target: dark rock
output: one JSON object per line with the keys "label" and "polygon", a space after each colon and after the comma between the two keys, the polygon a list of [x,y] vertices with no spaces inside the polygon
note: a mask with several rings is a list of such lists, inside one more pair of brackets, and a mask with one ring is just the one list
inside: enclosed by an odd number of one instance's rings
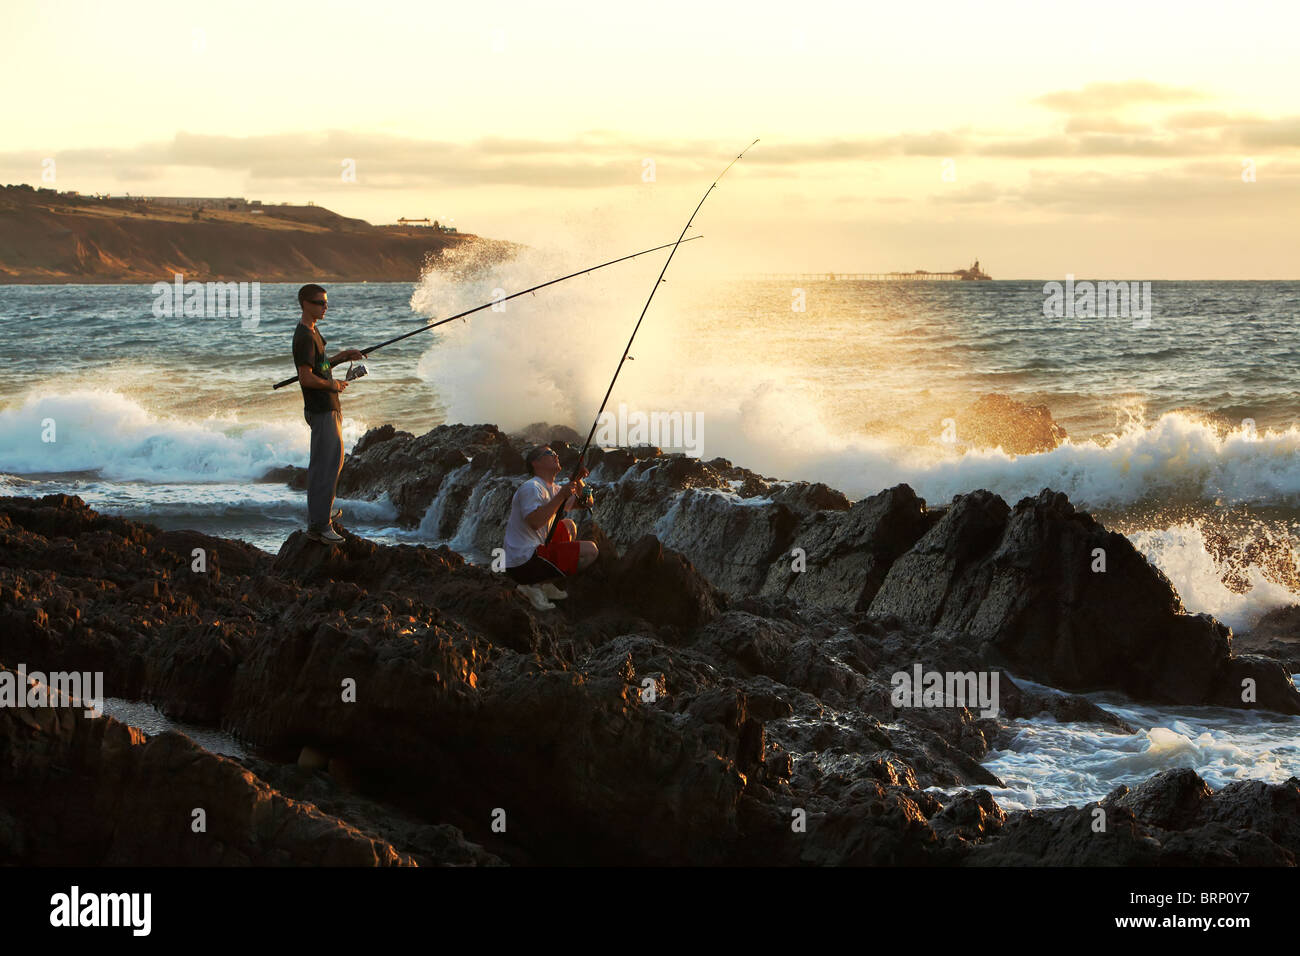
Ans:
{"label": "dark rock", "polygon": [[1300,604],[1293,604],[1285,607],[1275,608],[1264,614],[1250,631],[1250,636],[1258,641],[1279,641],[1283,643],[1300,645]]}
{"label": "dark rock", "polygon": [[824,510],[847,511],[852,507],[849,499],[840,492],[821,483],[812,483],[796,482],[784,486],[770,496],[774,502],[785,504],[793,510],[804,513]]}
{"label": "dark rock", "polygon": [[583,436],[573,429],[564,425],[552,425],[542,422],[532,424],[517,432],[512,433],[511,437],[517,439],[524,444],[530,446],[560,442],[580,446],[583,440]]}
{"label": "dark rock", "polygon": [[636,460],[635,456],[627,449],[615,449],[607,450],[596,447],[589,450],[587,459],[588,467],[594,481],[615,481],[634,465]]}
{"label": "dark rock", "polygon": [[[416,438],[409,437],[409,433],[395,431],[387,440],[369,443],[346,457],[336,492],[342,497],[378,498],[386,493],[398,512],[398,520],[407,525],[418,524],[438,494],[446,477],[463,469],[483,472],[514,460],[513,454],[504,460],[500,451],[510,443],[504,435],[492,425],[444,425]],[[518,471],[522,471],[522,458],[518,458]]]}
{"label": "dark rock", "polygon": [[[309,804],[290,801],[234,761],[205,752],[182,734],[166,733],[150,738],[110,717],[86,718],[80,708],[0,709],[0,801],[13,822],[7,833],[0,825],[0,862],[27,866],[106,865],[310,865],[377,866],[410,865],[415,861],[382,839],[363,832]],[[206,832],[193,832],[196,810],[202,810]]]}
{"label": "dark rock", "polygon": [[405,440],[409,440],[415,438],[412,433],[398,430],[389,423],[379,427],[368,430],[355,444],[352,450],[353,455],[363,454],[369,448],[399,436]]}
{"label": "dark rock", "polygon": [[633,546],[610,572],[610,587],[612,596],[628,609],[652,621],[692,629],[706,622],[717,614],[720,596],[683,556],[671,551],[666,551],[656,538],[648,534]]}
{"label": "dark rock", "polygon": [[[762,590],[766,594],[781,594],[818,606],[868,608],[894,561],[913,546],[934,522],[923,503],[907,485],[900,485],[854,503],[847,511],[818,513],[801,523],[780,541],[783,561],[769,562],[770,570]],[[795,547],[803,548],[807,569],[796,572],[790,552]]]}
{"label": "dark rock", "polygon": [[1259,833],[1300,859],[1300,780],[1293,776],[1281,784],[1269,784],[1255,779],[1232,782],[1216,793],[1204,816],[1209,822],[1223,825],[1234,831],[1251,830]]}
{"label": "dark rock", "polygon": [[1300,714],[1300,695],[1296,691],[1292,679],[1292,671],[1276,660],[1258,655],[1233,655],[1222,663],[1217,684],[1209,698],[1209,703],[1232,707],[1258,707],[1283,713]]}
{"label": "dark rock", "polygon": [[1098,803],[1089,803],[1085,808],[1009,813],[1000,833],[983,845],[974,846],[964,862],[975,865],[1039,865],[1050,860],[1053,865],[1272,866],[1294,866],[1300,847],[1300,781],[1294,777],[1282,784],[1240,780],[1215,793],[1190,769],[1163,771],[1132,792],[1122,786]]}
{"label": "dark rock", "polygon": [[[612,544],[625,549],[649,533],[683,554],[715,585],[730,595],[779,594],[791,587],[801,600],[842,607],[864,606],[881,582],[890,561],[917,537],[902,509],[924,514],[924,505],[908,488],[903,502],[897,489],[885,494],[899,513],[874,516],[882,528],[867,527],[864,540],[853,540],[871,513],[844,522],[835,519],[850,513],[850,501],[839,492],[819,483],[775,483],[718,457],[706,462],[646,446],[629,449],[588,449],[588,462],[601,529]],[[437,540],[454,539],[474,554],[485,555],[500,544],[512,494],[526,476],[522,452],[536,442],[549,441],[566,469],[575,463],[580,437],[539,422],[508,439],[490,426],[442,426],[416,439],[390,427],[370,430],[346,460],[339,484],[340,495],[373,499],[387,494],[401,525],[418,525]],[[835,557],[816,555],[818,573],[795,578],[789,548],[796,537],[827,548]],[[846,556],[849,568],[833,567]]]}
{"label": "dark rock", "polygon": [[1004,675],[1000,683],[1000,702],[1002,715],[1008,718],[1031,718],[1045,712],[1061,723],[1083,722],[1100,724],[1120,733],[1133,734],[1137,730],[1117,716],[1079,695],[1053,692],[1044,693],[1022,688]]}
{"label": "dark rock", "polygon": [[1114,804],[1130,810],[1142,822],[1167,830],[1186,830],[1201,821],[1212,799],[1212,791],[1194,771],[1185,768],[1164,771],[1149,779],[1135,790],[1119,798]]}
{"label": "dark rock", "polygon": [[[229,852],[211,858],[115,808],[98,821],[96,801],[144,800],[128,787],[203,762],[160,747],[151,763],[98,759],[95,743],[26,745],[21,724],[0,722],[0,862],[346,862],[489,863],[906,864],[1264,862],[1295,860],[1298,782],[1232,786],[1208,797],[1198,778],[1175,774],[1085,808],[1005,813],[986,792],[949,793],[961,787],[1003,786],[980,762],[1008,729],[1007,718],[1040,714],[1131,730],[1081,697],[1002,684],[1002,713],[985,718],[968,706],[894,706],[890,675],[901,670],[974,671],[1010,665],[1035,680],[1047,673],[1098,675],[1099,686],[1205,687],[1208,699],[1255,677],[1262,706],[1286,705],[1271,664],[1222,654],[1204,676],[1195,641],[1220,635],[1212,621],[1184,616],[1167,582],[1090,518],[1049,493],[1015,507],[981,492],[934,512],[903,485],[848,507],[824,487],[773,483],[720,459],[702,463],[676,456],[628,462],[622,452],[604,452],[597,467],[613,472],[595,521],[579,519],[602,550],[598,565],[564,583],[571,596],[553,611],[536,612],[508,579],[443,548],[382,546],[347,533],[335,548],[293,534],[275,557],[233,542],[98,515],[77,498],[0,499],[0,618],[4,654],[38,668],[102,669],[110,696],[151,699],[168,713],[223,727],[263,750],[236,772],[256,791],[313,802],[320,817],[287,826],[278,845],[240,815],[249,795],[216,772],[178,783],[175,806],[150,797],[164,817],[203,789],[228,822]],[[429,528],[494,547],[519,475],[502,471],[518,450],[489,426],[451,426],[417,438],[395,432],[356,455],[363,490],[407,502]],[[654,534],[621,535],[682,524],[734,559],[712,566],[743,597],[728,597],[690,557]],[[1124,582],[1074,580],[1099,540]],[[802,545],[822,584],[781,579],[793,541]],[[65,788],[36,757],[53,747],[74,773]],[[734,490],[748,483],[770,499],[741,504]],[[49,783],[51,823],[32,796]],[[191,569],[194,547],[210,555],[206,574]],[[509,814],[506,834],[491,829],[493,807]],[[319,754],[315,773],[295,764],[303,751]],[[1106,809],[1107,830],[1094,831],[1092,809]],[[872,616],[849,609],[867,594]],[[1123,667],[1147,668],[1133,685]]]}
{"label": "dark rock", "polygon": [[1271,658],[1282,664],[1290,674],[1300,673],[1300,604],[1276,608],[1264,614],[1248,633],[1234,635],[1234,651],[1243,654],[1255,654]]}
{"label": "dark rock", "polygon": [[[171,551],[184,563],[192,565],[201,558],[208,568],[207,572],[214,582],[219,582],[221,571],[240,576],[248,576],[265,560],[266,554],[259,549],[242,542],[218,538],[191,530],[174,530],[160,532],[153,537],[151,547]],[[196,549],[201,550],[201,555],[195,555]]]}
{"label": "dark rock", "polygon": [[938,835],[944,837],[952,835],[962,840],[977,841],[996,833],[1006,823],[1006,814],[986,790],[975,790],[959,794],[938,813],[929,820]]}
{"label": "dark rock", "polygon": [[[1128,812],[1114,807],[1101,818],[1094,812],[1102,808],[1095,803],[1083,807],[1041,811],[1022,811],[1010,813],[994,839],[972,847],[963,862],[972,866],[1155,866],[1161,859],[1161,842]],[[1105,829],[1097,829],[1099,821],[1105,819]]]}
{"label": "dark rock", "polygon": [[1217,823],[1211,823],[1192,831],[1173,833],[1165,841],[1162,848],[1162,865],[1182,867],[1264,867],[1295,867],[1296,854],[1280,847],[1263,835],[1251,830],[1239,831]]}
{"label": "dark rock", "polygon": [[295,490],[305,491],[307,486],[307,470],[301,467],[289,465],[270,469],[256,480],[260,483],[282,483]]}
{"label": "dark rock", "polygon": [[[963,632],[988,645],[995,657],[1033,680],[1078,691],[1114,686],[1137,698],[1184,703],[1219,703],[1242,706],[1240,676],[1257,678],[1259,705],[1291,713],[1300,712],[1300,696],[1283,673],[1250,663],[1230,663],[1230,631],[1207,615],[1187,615],[1170,582],[1121,535],[1108,531],[1087,514],[1077,513],[1064,496],[1045,489],[1037,498],[1023,500],[1011,511],[999,498],[984,491],[956,498],[948,512],[910,551],[893,563],[870,608],[871,614],[891,614],[916,626]],[[1104,555],[1105,572],[1092,570],[1099,555]]]}

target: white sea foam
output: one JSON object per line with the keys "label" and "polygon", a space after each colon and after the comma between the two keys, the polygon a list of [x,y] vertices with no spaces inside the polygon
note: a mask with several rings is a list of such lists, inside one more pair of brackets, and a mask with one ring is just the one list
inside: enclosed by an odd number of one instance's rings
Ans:
{"label": "white sea foam", "polygon": [[1240,429],[1223,436],[1212,426],[1180,412],[1163,415],[1154,424],[1133,423],[1108,440],[1066,443],[1052,451],[1029,455],[1011,455],[996,449],[950,450],[936,441],[932,446],[909,446],[872,438],[837,438],[819,425],[799,429],[784,421],[790,407],[777,390],[753,396],[744,404],[732,428],[711,426],[708,456],[719,454],[769,475],[825,482],[856,498],[904,481],[933,504],[947,503],[955,496],[983,487],[1013,502],[1047,488],[1066,493],[1077,507],[1118,509],[1144,501],[1218,506],[1239,503],[1300,505],[1300,429],[1252,434]]}
{"label": "white sea foam", "polygon": [[172,720],[150,703],[119,698],[106,698],[104,702],[104,712],[115,719],[141,730],[149,737],[170,731],[183,733],[199,746],[212,753],[241,758],[248,756],[248,750],[235,737],[222,731]]}
{"label": "white sea foam", "polygon": [[1251,587],[1244,593],[1236,593],[1224,584],[1220,572],[1207,550],[1201,529],[1195,523],[1183,523],[1166,529],[1131,532],[1128,537],[1150,562],[1160,568],[1174,585],[1186,607],[1191,611],[1208,613],[1238,631],[1250,629],[1264,613],[1274,608],[1296,603],[1300,597],[1281,585],[1267,580],[1260,569],[1253,565],[1243,569]]}
{"label": "white sea foam", "polygon": [[[1025,809],[1081,804],[1101,798],[1120,784],[1135,787],[1162,770],[1183,767],[1195,770],[1214,790],[1245,778],[1279,783],[1300,772],[1300,718],[1267,712],[1215,707],[1171,707],[1137,704],[1111,692],[1087,696],[1137,729],[1136,735],[1116,733],[1105,726],[1075,722],[1062,724],[1047,716],[1011,721],[1014,735],[1003,749],[992,752],[982,764],[1008,784],[1005,788],[987,787],[1005,809]],[[1051,689],[1016,677],[1020,685],[1049,693]]]}
{"label": "white sea foam", "polygon": [[441,482],[437,494],[428,507],[419,525],[419,532],[436,540],[438,528],[444,520],[450,494],[457,486],[461,476],[469,472],[472,465],[467,462],[446,475]]}
{"label": "white sea foam", "polygon": [[[223,482],[255,480],[270,468],[287,464],[306,465],[310,432],[299,416],[277,423],[243,423],[233,416],[213,416],[200,420],[157,415],[118,391],[82,391],[62,393],[39,391],[28,393],[21,402],[0,410],[0,471],[18,475],[89,472],[118,481],[195,482]],[[365,423],[344,417],[344,440],[348,447],[365,431]],[[54,442],[44,440],[53,431]]]}
{"label": "white sea foam", "polygon": [[1224,505],[1243,503],[1296,505],[1300,499],[1300,429],[1255,434],[1242,428],[1223,436],[1212,426],[1182,413],[1167,413],[1150,426],[1136,421],[1106,444],[1097,442],[1067,443],[1051,452],[1017,457],[995,452],[976,452],[919,469],[916,474],[917,491],[943,501],[972,488],[988,488],[1013,501],[1047,487],[1068,494],[1076,506],[1087,508],[1119,508],[1144,500]]}

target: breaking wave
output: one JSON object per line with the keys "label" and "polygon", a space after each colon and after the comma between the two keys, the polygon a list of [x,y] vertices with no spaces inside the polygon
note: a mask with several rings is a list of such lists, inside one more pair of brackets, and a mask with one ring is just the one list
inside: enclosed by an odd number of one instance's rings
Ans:
{"label": "breaking wave", "polygon": [[[200,420],[157,415],[119,392],[82,390],[64,393],[36,392],[25,395],[22,401],[0,410],[0,472],[16,475],[87,473],[118,481],[175,482],[222,482],[255,480],[271,468],[288,464],[306,465],[309,447],[309,431],[299,415],[283,423],[241,423],[236,416],[213,416]],[[365,431],[366,423],[344,417],[344,439],[348,448]]]}

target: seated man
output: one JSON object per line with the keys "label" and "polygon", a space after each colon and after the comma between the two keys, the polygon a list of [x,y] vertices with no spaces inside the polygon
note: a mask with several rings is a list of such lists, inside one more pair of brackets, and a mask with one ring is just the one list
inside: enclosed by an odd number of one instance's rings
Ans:
{"label": "seated man", "polygon": [[560,487],[553,482],[561,468],[557,453],[544,444],[531,450],[525,457],[531,478],[514,493],[504,541],[506,571],[538,610],[553,609],[554,605],[548,598],[564,598],[568,595],[551,583],[554,579],[571,575],[591,565],[598,556],[597,546],[591,540],[576,541],[576,523],[571,519],[562,519],[548,545],[546,539],[550,524],[557,512],[587,506],[578,502],[588,471],[581,469],[577,479]]}

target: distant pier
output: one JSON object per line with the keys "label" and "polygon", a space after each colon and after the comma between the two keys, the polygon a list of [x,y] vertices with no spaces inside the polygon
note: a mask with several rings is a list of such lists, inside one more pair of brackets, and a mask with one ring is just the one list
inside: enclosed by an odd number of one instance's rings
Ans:
{"label": "distant pier", "polygon": [[864,273],[757,273],[740,277],[747,281],[812,282],[862,281],[988,281],[992,278],[982,271],[978,258],[970,268],[944,272],[932,272],[924,270],[909,272]]}
{"label": "distant pier", "polygon": [[816,281],[962,281],[963,275],[959,272],[944,273],[924,272],[901,273],[897,271],[887,273],[759,273],[742,276],[744,280],[755,281],[809,282]]}

